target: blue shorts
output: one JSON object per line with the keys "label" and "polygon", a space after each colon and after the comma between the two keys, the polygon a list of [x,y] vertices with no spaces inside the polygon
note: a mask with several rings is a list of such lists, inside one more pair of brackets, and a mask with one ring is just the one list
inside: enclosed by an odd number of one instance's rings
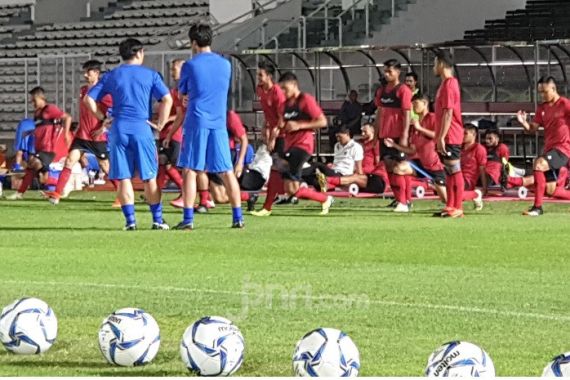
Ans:
{"label": "blue shorts", "polygon": [[229,144],[229,139],[227,129],[188,128],[184,130],[184,135],[180,155],[178,161],[178,166],[196,171],[205,171],[213,173],[221,173],[233,170]]}
{"label": "blue shorts", "polygon": [[158,160],[156,144],[153,136],[151,130],[142,130],[137,133],[122,133],[116,130],[116,126],[113,126],[108,136],[108,140],[110,164],[110,169],[109,178],[117,180],[128,179],[133,178],[137,172],[141,180],[145,181],[156,178],[158,169]]}

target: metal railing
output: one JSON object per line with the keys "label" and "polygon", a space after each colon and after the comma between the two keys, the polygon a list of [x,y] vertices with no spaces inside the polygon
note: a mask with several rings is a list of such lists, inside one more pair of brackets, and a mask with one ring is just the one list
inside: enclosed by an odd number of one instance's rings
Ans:
{"label": "metal railing", "polygon": [[[338,33],[339,47],[343,47],[343,22],[342,17],[350,11],[352,15],[352,21],[354,22],[355,18],[355,14],[356,6],[363,2],[365,3],[364,7],[365,15],[365,34],[368,39],[370,32],[370,16],[369,7],[374,0],[358,0],[349,7],[338,15],[336,17],[338,21]],[[394,6],[394,0],[392,0],[393,8]]]}

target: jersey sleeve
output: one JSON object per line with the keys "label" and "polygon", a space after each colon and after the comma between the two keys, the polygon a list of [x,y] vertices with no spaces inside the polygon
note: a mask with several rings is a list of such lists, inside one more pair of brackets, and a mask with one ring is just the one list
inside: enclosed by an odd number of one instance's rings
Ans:
{"label": "jersey sleeve", "polygon": [[285,106],[286,102],[286,98],[284,92],[278,87],[276,91],[275,92],[275,98],[274,100],[277,105],[278,115],[283,115],[284,113]]}
{"label": "jersey sleeve", "polygon": [[245,128],[238,114],[232,111],[228,113],[227,122],[228,132],[231,138],[238,139],[244,136],[246,132]]}
{"label": "jersey sleeve", "polygon": [[485,148],[481,145],[479,145],[476,154],[476,159],[480,167],[481,166],[486,166],[487,162],[487,153]]}
{"label": "jersey sleeve", "polygon": [[355,161],[362,161],[364,157],[364,151],[361,145],[359,144],[355,144],[354,147],[354,157]]}
{"label": "jersey sleeve", "polygon": [[56,106],[52,104],[48,104],[43,113],[43,117],[47,119],[58,119],[63,117],[64,113],[61,109]]}
{"label": "jersey sleeve", "polygon": [[510,151],[508,147],[504,144],[500,144],[499,147],[498,156],[507,160],[511,159],[510,158]]}
{"label": "jersey sleeve", "polygon": [[158,100],[162,100],[165,96],[170,94],[170,91],[162,79],[158,72],[154,72],[153,76],[153,80],[152,93],[153,97]]}
{"label": "jersey sleeve", "polygon": [[535,114],[533,120],[533,122],[542,126],[543,124],[543,117],[542,119],[543,111],[543,107],[542,105],[538,105],[536,109]]}
{"label": "jersey sleeve", "polygon": [[401,100],[401,109],[404,110],[411,110],[412,106],[411,101],[413,95],[412,94],[411,90],[405,85],[401,85],[399,89],[398,90],[398,96]]}
{"label": "jersey sleeve", "polygon": [[103,113],[106,113],[108,109],[112,108],[112,98],[110,94],[108,94],[104,96],[99,103],[100,108]]}
{"label": "jersey sleeve", "polygon": [[179,95],[187,95],[188,93],[188,85],[189,71],[190,67],[188,62],[185,62],[182,67],[181,70],[179,83],[178,85]]}
{"label": "jersey sleeve", "polygon": [[110,93],[109,88],[109,83],[110,72],[101,78],[98,83],[94,86],[88,91],[87,95],[98,102],[101,102],[104,97]]}
{"label": "jersey sleeve", "polygon": [[322,109],[320,107],[317,103],[314,97],[305,95],[302,102],[300,102],[301,110],[305,113],[310,116],[312,120],[318,119],[323,113]]}

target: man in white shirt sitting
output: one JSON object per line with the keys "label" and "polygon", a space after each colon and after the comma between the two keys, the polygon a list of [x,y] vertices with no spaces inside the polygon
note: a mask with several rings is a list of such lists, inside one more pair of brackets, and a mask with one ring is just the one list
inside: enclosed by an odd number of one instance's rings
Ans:
{"label": "man in white shirt sitting", "polygon": [[337,177],[346,176],[363,173],[362,166],[362,162],[364,155],[362,145],[353,140],[350,135],[350,129],[343,125],[336,133],[337,142],[334,147],[334,158],[332,166],[328,166],[323,163],[314,163],[303,172],[303,178],[307,183],[324,192],[327,192],[326,177]]}

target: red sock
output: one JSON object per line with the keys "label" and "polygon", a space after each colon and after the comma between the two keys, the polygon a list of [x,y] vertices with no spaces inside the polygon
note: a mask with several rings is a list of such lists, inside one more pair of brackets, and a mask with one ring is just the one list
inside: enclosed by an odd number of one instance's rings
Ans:
{"label": "red sock", "polygon": [[541,207],[543,203],[543,199],[546,188],[546,180],[544,172],[538,171],[534,171],[535,189],[535,199],[534,206],[537,207]]}
{"label": "red sock", "polygon": [[454,208],[455,206],[455,199],[454,184],[455,180],[453,175],[447,175],[446,173],[446,182],[445,187],[446,185],[447,200],[446,207],[449,208]]}
{"label": "red sock", "polygon": [[552,196],[555,198],[567,200],[570,200],[570,190],[567,190],[560,186],[557,186],[556,190],[555,191]]}
{"label": "red sock", "polygon": [[24,194],[32,183],[36,173],[33,169],[27,169],[26,168],[24,177],[18,190],[19,194],[20,193]]}
{"label": "red sock", "polygon": [[341,177],[330,176],[332,177],[327,177],[327,183],[330,187],[334,187],[333,188],[341,185]]}
{"label": "red sock", "polygon": [[244,202],[248,201],[250,198],[250,194],[246,192],[240,192],[241,201]]}
{"label": "red sock", "polygon": [[300,188],[295,195],[300,199],[306,199],[315,201],[320,203],[324,203],[327,199],[327,195],[321,192],[318,192],[312,189],[306,188]]}
{"label": "red sock", "polygon": [[164,165],[159,165],[157,177],[157,185],[159,189],[163,189],[166,184],[166,179],[167,181],[166,174],[166,169]]}
{"label": "red sock", "polygon": [[397,182],[396,178],[397,176],[389,172],[388,177],[390,185],[390,186],[394,195],[395,200],[399,202],[400,196],[400,192],[401,190]]}
{"label": "red sock", "polygon": [[207,206],[207,203],[209,200],[210,195],[208,190],[198,190],[200,199],[200,205]]}
{"label": "red sock", "polygon": [[113,180],[115,179],[111,180],[110,181],[113,186],[116,192],[118,190],[119,182],[118,180]]}
{"label": "red sock", "polygon": [[62,195],[64,189],[71,175],[71,169],[64,167],[59,176],[55,190],[55,191],[58,195]]}
{"label": "red sock", "polygon": [[174,182],[177,187],[181,190],[183,186],[183,181],[182,177],[179,172],[176,168],[171,166],[170,168],[166,169],[166,173],[170,179]]}
{"label": "red sock", "polygon": [[398,188],[398,189],[397,193],[395,190],[396,200],[400,203],[405,205],[407,204],[406,195],[407,191],[406,190],[406,181],[405,176],[397,175],[393,175],[394,183],[395,183],[394,188]]}
{"label": "red sock", "polygon": [[463,174],[461,171],[460,171],[453,174],[454,180],[454,196],[455,204],[454,208],[460,210],[464,209],[463,208],[463,197],[465,185]]}
{"label": "red sock", "polygon": [[277,171],[273,170],[270,173],[269,181],[267,187],[267,191],[266,198],[264,203],[263,208],[270,211],[272,209],[272,205],[276,195],[283,191],[283,182],[281,174]]}
{"label": "red sock", "polygon": [[463,201],[475,200],[474,199],[478,196],[476,192],[471,190],[465,190],[463,194]]}
{"label": "red sock", "polygon": [[405,175],[404,177],[405,181],[406,191],[405,193],[407,202],[411,202],[412,198],[412,176],[408,175]]}
{"label": "red sock", "polygon": [[523,186],[523,178],[521,177],[507,177],[507,183],[508,187],[519,187]]}

